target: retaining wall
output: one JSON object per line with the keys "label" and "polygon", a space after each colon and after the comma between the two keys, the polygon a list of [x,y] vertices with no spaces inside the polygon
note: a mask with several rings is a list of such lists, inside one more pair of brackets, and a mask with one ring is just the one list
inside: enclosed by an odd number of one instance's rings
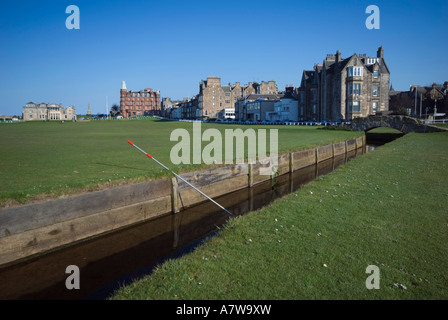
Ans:
{"label": "retaining wall", "polygon": [[[182,206],[186,207],[208,200],[183,182],[174,178],[165,178],[157,180],[73,196],[69,196],[45,202],[14,207],[0,210],[0,266],[5,266],[59,248],[111,232],[115,230],[164,215],[179,212]],[[212,198],[255,185],[273,177],[265,175],[260,175],[259,170],[263,165],[260,161],[254,164],[238,164],[182,174],[183,178]],[[280,175],[300,169],[352,151],[365,146],[365,135],[358,138],[300,151],[279,155],[278,162]]]}

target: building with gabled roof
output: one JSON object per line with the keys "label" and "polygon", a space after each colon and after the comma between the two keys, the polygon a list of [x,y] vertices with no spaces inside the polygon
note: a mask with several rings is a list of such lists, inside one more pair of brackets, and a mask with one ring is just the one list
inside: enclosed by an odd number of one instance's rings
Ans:
{"label": "building with gabled roof", "polygon": [[210,77],[210,76],[200,82],[197,107],[196,113],[193,113],[196,119],[201,118],[214,118],[219,117],[219,115],[223,109],[235,109],[235,105],[238,100],[243,98],[248,95],[253,94],[278,94],[278,89],[275,81],[262,81],[262,83],[250,82],[245,85],[241,85],[239,81],[234,84],[221,85],[221,77]]}
{"label": "building with gabled roof", "polygon": [[274,112],[274,104],[280,100],[283,94],[265,94],[251,93],[238,100],[235,104],[235,119],[241,121],[245,121],[247,120],[255,122],[260,121],[267,120],[267,113]]}
{"label": "building with gabled roof", "polygon": [[389,94],[390,72],[384,59],[384,50],[380,46],[375,57],[356,53],[347,58],[343,59],[339,50],[334,54],[328,54],[322,64],[315,64],[313,70],[303,70],[301,84],[297,91],[299,99],[299,120],[312,120],[317,121],[328,120],[335,121],[339,119],[347,120],[358,117],[364,117],[381,112],[389,111]]}
{"label": "building with gabled roof", "polygon": [[74,106],[69,106],[65,109],[62,104],[50,103],[35,103],[30,100],[23,108],[23,121],[32,121],[39,120],[43,121],[54,120],[69,121],[76,120],[76,114]]}

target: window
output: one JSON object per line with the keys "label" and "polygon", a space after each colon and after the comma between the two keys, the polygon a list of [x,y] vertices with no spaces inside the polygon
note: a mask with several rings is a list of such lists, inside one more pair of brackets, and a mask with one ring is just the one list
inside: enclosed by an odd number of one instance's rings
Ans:
{"label": "window", "polygon": [[358,101],[353,101],[353,106],[352,111],[355,112],[359,112],[360,110],[360,102]]}
{"label": "window", "polygon": [[361,67],[350,67],[346,70],[348,70],[348,75],[349,77],[358,76],[362,76],[363,74],[363,68]]}
{"label": "window", "polygon": [[375,79],[377,79],[379,74],[378,70],[374,70],[373,75]]}
{"label": "window", "polygon": [[372,108],[372,112],[375,113],[377,112],[378,108],[378,102],[373,102]]}
{"label": "window", "polygon": [[316,105],[313,105],[313,114],[316,114],[317,113],[317,109]]}
{"label": "window", "polygon": [[352,84],[351,82],[349,85],[349,94],[350,96],[355,95],[360,95],[361,93],[361,84],[357,83]]}
{"label": "window", "polygon": [[378,95],[378,87],[379,86],[375,85],[373,87],[373,96],[377,97]]}

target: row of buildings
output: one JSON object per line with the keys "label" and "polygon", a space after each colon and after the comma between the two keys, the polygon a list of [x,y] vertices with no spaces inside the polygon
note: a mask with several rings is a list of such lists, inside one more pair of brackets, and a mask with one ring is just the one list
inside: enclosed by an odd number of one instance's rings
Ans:
{"label": "row of buildings", "polygon": [[256,82],[242,85],[238,81],[234,84],[222,85],[220,77],[207,77],[207,80],[202,80],[199,86],[199,93],[191,98],[186,98],[174,101],[167,97],[161,99],[159,91],[154,91],[149,88],[139,91],[128,91],[123,80],[120,92],[120,112],[123,117],[133,117],[145,115],[157,115],[175,119],[197,119],[220,118],[235,118],[235,105],[237,101],[251,94],[278,94],[278,89],[274,81],[263,82],[260,84]]}
{"label": "row of buildings", "polygon": [[414,117],[424,118],[445,117],[448,113],[448,81],[446,81],[442,84],[433,83],[431,86],[422,86],[412,85],[408,91],[397,91],[391,88],[390,93],[390,98],[389,107],[390,111],[397,113],[403,113],[408,114]]}
{"label": "row of buildings", "polygon": [[384,50],[380,46],[375,57],[364,54],[355,54],[343,59],[339,50],[334,54],[328,54],[321,64],[315,64],[313,70],[303,70],[301,83],[298,89],[288,85],[284,90],[279,91],[275,81],[254,82],[243,85],[239,82],[222,86],[220,77],[209,77],[199,83],[199,92],[195,96],[178,101],[174,101],[167,97],[161,99],[159,91],[154,92],[151,88],[140,91],[127,91],[124,82],[120,91],[120,104],[121,114],[125,117],[131,117],[148,114],[158,115],[174,119],[207,119],[214,118],[259,121],[267,120],[272,121],[284,120],[299,121],[310,120],[314,121],[348,119],[366,116],[389,110],[389,98],[390,72],[384,58]]}
{"label": "row of buildings", "polygon": [[[434,112],[438,109],[434,103],[439,101],[439,110],[444,112],[447,104],[447,82],[442,86],[434,85],[430,87],[411,86],[410,92],[397,92],[390,87],[390,72],[385,60],[383,47],[379,47],[376,55],[356,54],[343,58],[339,50],[334,54],[328,54],[321,64],[316,63],[313,68],[302,72],[300,86],[295,88],[289,84],[280,92],[275,81],[250,82],[244,85],[239,82],[222,85],[220,77],[209,77],[199,83],[198,93],[192,97],[176,100],[166,97],[161,98],[160,91],[149,88],[138,91],[127,90],[124,80],[120,90],[120,115],[126,118],[153,115],[174,119],[233,119],[243,121],[285,121],[324,121],[349,120],[358,117],[364,117],[380,113],[388,113],[390,109],[395,112],[404,105],[409,114],[422,117],[422,113]],[[56,104],[37,104],[30,102],[23,109],[23,120],[69,120],[76,119],[74,106],[65,108]],[[415,98],[415,107],[411,105],[410,98]]]}
{"label": "row of buildings", "polygon": [[202,80],[199,86],[199,93],[191,98],[185,98],[181,101],[173,101],[169,98],[162,98],[162,109],[166,117],[177,119],[207,119],[214,118],[223,119],[227,118],[231,119],[235,119],[235,109],[238,101],[242,100],[248,96],[256,94],[269,94],[274,95],[278,93],[278,89],[275,81],[260,82],[262,83],[253,82],[243,85],[238,81],[234,84],[222,85],[220,77],[207,77],[207,80]]}
{"label": "row of buildings", "polygon": [[[239,82],[233,84],[223,85],[220,77],[208,77],[200,82],[198,93],[190,98],[174,101],[167,97],[162,98],[159,90],[146,89],[137,91],[128,90],[124,80],[120,90],[120,115],[126,118],[150,115],[156,115],[174,119],[226,119],[261,121],[265,120],[274,121],[284,120],[299,121],[310,120],[314,121],[346,119],[361,117],[388,111],[389,105],[390,72],[384,58],[384,50],[380,46],[375,57],[356,53],[344,59],[339,51],[334,54],[328,54],[321,64],[314,64],[313,70],[303,70],[300,86],[296,88],[290,85],[280,92],[275,81],[250,82],[243,85]],[[74,107],[63,108],[60,104],[37,104],[30,102],[23,109],[24,120],[71,120],[75,118]]]}

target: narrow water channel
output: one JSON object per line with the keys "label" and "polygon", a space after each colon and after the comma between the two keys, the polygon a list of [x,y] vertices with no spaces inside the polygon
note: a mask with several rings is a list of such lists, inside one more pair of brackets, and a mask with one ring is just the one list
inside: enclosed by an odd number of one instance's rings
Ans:
{"label": "narrow water channel", "polygon": [[[122,285],[127,284],[138,278],[151,273],[155,266],[167,259],[179,257],[191,251],[206,239],[216,234],[221,226],[229,219],[229,215],[210,202],[205,202],[181,211],[177,214],[171,214],[130,227],[53,252],[0,270],[0,299],[37,299],[41,300],[50,299],[105,299]],[[214,199],[235,215],[241,215],[267,205],[276,199],[295,191],[305,184],[332,171],[341,165],[365,152],[373,150],[376,146],[367,146],[366,151],[361,148],[344,155],[277,177],[273,180],[258,184],[253,187],[234,192]],[[80,289],[67,290],[65,283],[67,278],[66,267],[75,264],[80,270]]]}

